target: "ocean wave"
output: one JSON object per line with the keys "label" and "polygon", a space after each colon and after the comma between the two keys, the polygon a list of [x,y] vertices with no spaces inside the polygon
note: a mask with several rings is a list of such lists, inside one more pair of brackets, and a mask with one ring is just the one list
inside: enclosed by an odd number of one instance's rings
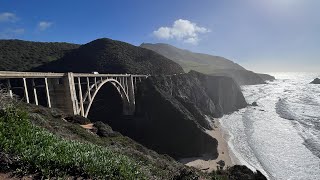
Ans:
{"label": "ocean wave", "polygon": [[295,116],[294,112],[291,111],[289,107],[287,98],[279,98],[278,102],[276,104],[276,112],[281,118],[289,120],[295,120],[296,117]]}
{"label": "ocean wave", "polygon": [[320,163],[320,88],[308,85],[312,77],[302,75],[296,76],[296,74],[284,74],[285,80],[276,80],[265,85],[247,86],[242,87],[243,93],[248,103],[257,102],[258,106],[254,107],[250,106],[240,112],[235,113],[221,119],[223,126],[230,134],[230,139],[228,142],[231,150],[240,161],[241,164],[249,165],[262,171],[270,177],[267,179],[320,179],[320,172],[319,174]]}

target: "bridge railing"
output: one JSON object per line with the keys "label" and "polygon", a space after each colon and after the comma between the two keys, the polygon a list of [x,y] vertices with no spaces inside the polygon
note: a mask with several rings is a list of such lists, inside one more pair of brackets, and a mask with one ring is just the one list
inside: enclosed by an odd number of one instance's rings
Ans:
{"label": "bridge railing", "polygon": [[1,79],[5,79],[12,78],[10,79],[17,78],[61,78],[65,76],[65,73],[57,73],[39,72],[23,72],[5,71],[0,71],[0,77]]}

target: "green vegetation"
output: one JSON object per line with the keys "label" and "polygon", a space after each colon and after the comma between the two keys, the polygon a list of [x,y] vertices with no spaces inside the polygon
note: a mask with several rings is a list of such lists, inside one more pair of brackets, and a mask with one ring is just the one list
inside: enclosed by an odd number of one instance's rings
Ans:
{"label": "green vegetation", "polygon": [[183,73],[183,69],[178,64],[167,58],[153,51],[132,45],[127,43],[106,38],[100,38],[83,45],[69,53],[59,60],[51,62],[36,69],[38,71],[61,72],[90,72],[97,71],[100,73],[119,73],[142,74],[170,74]]}
{"label": "green vegetation", "polygon": [[37,67],[52,61],[59,59],[65,55],[65,54],[71,50],[80,47],[76,44],[66,43],[53,43],[37,42],[33,42],[18,40],[0,40],[0,70],[5,71],[29,71],[33,68]]}
{"label": "green vegetation", "polygon": [[119,133],[113,131],[111,127],[101,122],[94,123],[95,130],[87,130],[83,128],[78,124],[66,121],[67,116],[58,110],[12,101],[8,96],[0,92],[0,173],[6,173],[8,177],[12,175],[37,179],[59,179],[60,177],[64,179],[82,178],[87,179],[161,179],[184,180],[194,180],[201,179],[222,180],[263,179],[261,173],[255,174],[246,167],[235,166],[226,170],[221,170],[207,174],[193,168],[189,168],[165,155],[160,155],[127,137],[123,136]]}
{"label": "green vegetation", "polygon": [[144,176],[140,169],[138,164],[127,156],[112,152],[112,151],[106,148],[88,143],[82,143],[77,141],[65,140],[54,135],[40,128],[33,125],[29,122],[27,113],[18,109],[12,108],[0,111],[0,147],[5,153],[17,155],[17,160],[14,164],[19,167],[19,171],[27,174],[32,173],[40,173],[40,175],[45,177],[70,175],[86,177],[93,177],[113,179],[144,179]]}
{"label": "green vegetation", "polygon": [[22,103],[12,102],[8,96],[4,96],[0,93],[0,172],[6,172],[24,176],[31,174],[36,179],[48,177],[75,177],[104,179],[108,176],[108,179],[125,179],[135,178],[146,179],[197,179],[202,173],[192,168],[189,168],[177,162],[169,156],[161,155],[118,133],[113,131],[110,126],[101,122],[94,123],[99,132],[86,130],[78,124],[68,122],[65,120],[67,116],[57,109],[53,109]]}
{"label": "green vegetation", "polygon": [[[97,134],[104,134],[103,136],[99,136],[90,132],[89,132],[77,124],[67,122],[62,119],[67,119],[63,113],[56,109],[51,109],[33,105],[25,105],[24,109],[28,112],[30,117],[30,121],[35,125],[43,128],[47,130],[57,136],[61,137],[65,139],[76,140],[81,142],[94,144],[99,146],[106,147],[113,152],[125,155],[137,162],[139,162],[139,165],[149,177],[153,177],[150,179],[174,179],[174,177],[179,177],[181,173],[186,167],[188,172],[193,170],[184,166],[168,156],[160,155],[155,152],[151,150],[146,148],[140,144],[125,136],[123,136],[119,133],[112,131],[111,127],[105,124],[105,130],[108,131],[108,136],[106,133],[102,133],[98,131]],[[101,122],[94,123],[96,128],[99,124],[101,126]],[[102,127],[97,127],[99,129]]]}

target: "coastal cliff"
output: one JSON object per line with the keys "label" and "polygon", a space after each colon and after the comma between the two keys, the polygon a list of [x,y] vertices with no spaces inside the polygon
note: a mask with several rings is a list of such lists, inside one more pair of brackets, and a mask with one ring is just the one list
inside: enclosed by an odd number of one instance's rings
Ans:
{"label": "coastal cliff", "polygon": [[214,72],[210,74],[214,75],[227,76],[228,76],[232,78],[236,81],[238,85],[248,85],[265,84],[267,80],[268,81],[276,80],[275,79],[273,76],[265,74],[258,74],[251,71],[245,70],[227,69],[220,69],[218,70],[214,70]]}
{"label": "coastal cliff", "polygon": [[266,80],[274,80],[275,78],[269,75],[262,74],[258,74],[248,70],[236,63],[230,60],[223,57],[206,54],[192,52],[188,50],[178,48],[168,44],[158,43],[154,44],[148,43],[144,43],[139,46],[154,51],[168,58],[182,66],[185,72],[192,70],[206,74],[211,74],[215,75],[228,76],[232,78],[240,85],[245,85],[264,84]]}
{"label": "coastal cliff", "polygon": [[192,71],[188,73],[172,76],[158,76],[150,77],[139,86],[137,94],[137,116],[144,117],[139,120],[144,121],[140,131],[144,136],[139,139],[141,143],[159,152],[168,154],[176,158],[199,156],[205,154],[210,154],[214,158],[218,157],[217,148],[218,143],[217,140],[208,135],[205,131],[211,129],[211,121],[209,117],[220,117],[224,114],[232,112],[247,106],[247,104],[238,85],[230,77],[216,76],[210,76]]}
{"label": "coastal cliff", "polygon": [[[216,136],[208,135],[208,130],[214,131],[213,125],[214,119],[248,106],[239,86],[231,77],[216,75],[207,75],[194,71],[184,74],[181,66],[167,58],[150,50],[138,47],[119,41],[104,38],[95,40],[79,47],[75,45],[66,50],[57,49],[60,54],[56,56],[54,60],[46,59],[41,64],[39,58],[25,70],[31,70],[54,72],[88,72],[97,71],[101,73],[127,73],[152,74],[147,79],[137,84],[136,95],[136,112],[134,116],[122,116],[122,99],[112,84],[107,84],[97,99],[104,99],[103,104],[97,104],[92,106],[93,117],[89,112],[89,122],[106,126],[105,130],[96,132],[87,132],[79,127],[70,129],[62,138],[69,139],[74,139],[74,134],[80,133],[77,139],[81,142],[88,142],[102,147],[106,146],[117,154],[124,154],[123,158],[129,158],[128,165],[132,161],[136,163],[148,179],[181,179],[192,176],[190,179],[206,179],[199,176],[207,176],[193,169],[189,169],[165,155],[160,155],[156,153],[167,154],[176,159],[206,155],[210,155],[210,158],[215,159],[219,156],[218,148],[219,142]],[[68,118],[64,115],[53,119],[54,128],[43,127],[60,138],[59,131],[65,129],[57,126],[57,122],[65,123]],[[55,115],[46,115],[37,126],[47,125],[46,120]],[[137,141],[137,143],[110,130],[111,128]],[[19,62],[25,58],[16,59],[17,68],[21,68]],[[4,64],[3,70],[16,70]],[[86,147],[80,143],[79,147]],[[87,177],[96,177],[92,174]],[[9,53],[5,56],[13,56]],[[235,67],[240,66],[233,63]],[[22,52],[21,57],[25,57]],[[15,52],[19,54],[20,50]],[[109,131],[113,133],[104,133]]]}

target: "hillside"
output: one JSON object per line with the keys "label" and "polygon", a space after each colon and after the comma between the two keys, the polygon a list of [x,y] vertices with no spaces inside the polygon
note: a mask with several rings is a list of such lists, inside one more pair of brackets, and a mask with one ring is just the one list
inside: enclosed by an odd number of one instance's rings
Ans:
{"label": "hillside", "polygon": [[263,175],[258,171],[255,173],[244,166],[237,166],[231,167],[227,170],[221,170],[210,173],[203,173],[196,169],[187,167],[166,155],[161,155],[120,134],[112,130],[110,126],[101,122],[96,122],[90,125],[90,120],[76,116],[70,117],[56,109],[51,109],[10,100],[7,94],[0,91],[0,179],[72,179],[124,179],[128,180],[132,179],[163,179],[182,180],[193,179],[191,180],[227,179],[234,180],[246,178],[255,179],[264,179]]}
{"label": "hillside", "polygon": [[[207,115],[214,117],[220,117],[224,114],[235,111],[247,105],[239,87],[232,78],[221,76],[208,76],[194,71],[184,74],[181,66],[169,59],[152,51],[122,42],[104,38],[95,40],[79,47],[65,51],[55,60],[39,66],[33,64],[31,70],[58,72],[88,72],[97,71],[101,73],[141,73],[155,75],[138,84],[136,96],[136,113],[134,117],[122,117],[115,119],[108,117],[101,107],[101,116],[89,117],[91,120],[64,114],[58,110],[23,104],[15,104],[3,107],[6,102],[1,98],[0,105],[0,179],[3,173],[19,173],[23,175],[36,175],[34,179],[48,177],[78,177],[96,179],[215,179],[219,178],[232,179],[232,171],[235,170],[235,177],[239,176],[238,171],[248,172],[251,176],[257,176],[252,171],[235,166],[225,171],[218,171],[207,175],[192,168],[187,167],[171,158],[199,156],[204,153],[216,158],[220,155],[217,150],[218,140],[208,135],[206,130],[210,130],[212,121],[207,119]],[[84,125],[92,122],[87,131],[78,124]],[[17,65],[16,69],[24,67],[15,60],[11,60]],[[117,102],[105,101],[114,106]],[[123,136],[119,133],[112,130],[112,128],[120,132],[128,137]],[[176,74],[170,77],[165,74]],[[158,153],[169,154],[160,156]],[[235,68],[239,65],[234,64]]]}
{"label": "hillside", "polygon": [[140,47],[152,50],[176,62],[181,65],[186,72],[193,70],[203,73],[208,74],[222,75],[231,77],[240,85],[244,85],[261,84],[268,80],[273,80],[275,77],[265,75],[261,76],[251,71],[247,70],[238,64],[232,61],[222,57],[205,54],[200,53],[196,53],[186,50],[180,49],[170,45],[160,43],[156,44],[144,43]]}
{"label": "hillside", "polygon": [[17,40],[0,40],[0,70],[19,71],[28,71],[33,68],[47,63],[62,58],[69,50],[75,49],[80,46],[76,44],[67,43],[41,42],[36,42]]}
{"label": "hillside", "polygon": [[124,42],[112,40],[105,38],[98,39],[81,46],[77,49],[73,50],[65,55],[63,58],[34,69],[34,70],[39,71],[62,72],[72,71],[73,72],[88,72],[97,71],[100,73],[122,73],[145,74],[169,74],[182,73],[183,69],[176,63],[153,51],[138,47],[132,45]]}
{"label": "hillside", "polygon": [[237,64],[225,58],[219,56],[215,56],[199,53],[195,53],[190,51],[177,48],[168,44],[159,43],[155,44],[144,43],[139,47],[141,47],[152,50],[178,63],[187,71],[192,70],[190,69],[195,70],[204,73],[209,74],[213,72],[212,70],[217,69],[232,69],[245,70],[244,68]]}

